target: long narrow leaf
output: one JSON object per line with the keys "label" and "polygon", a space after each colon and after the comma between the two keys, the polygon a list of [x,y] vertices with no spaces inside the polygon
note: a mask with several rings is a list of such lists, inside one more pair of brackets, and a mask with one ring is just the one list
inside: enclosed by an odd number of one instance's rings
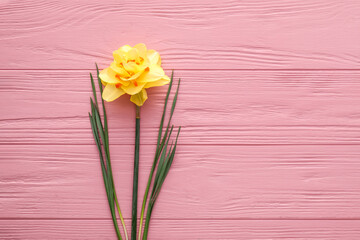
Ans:
{"label": "long narrow leaf", "polygon": [[155,156],[153,162],[148,179],[147,185],[145,191],[143,199],[141,212],[140,217],[139,229],[138,234],[138,240],[142,239],[141,238],[142,228],[146,204],[147,203],[149,190],[151,185],[154,172],[157,165],[159,155],[160,155],[162,149],[163,143],[161,145],[160,142],[165,142],[167,134],[167,131],[163,140],[164,141],[161,141],[163,128],[168,100],[171,90],[173,82],[174,72],[173,70],[171,76],[171,77],[167,92],[165,99],[163,111],[158,132],[157,145],[155,152]]}
{"label": "long narrow leaf", "polygon": [[[179,79],[178,85],[173,101],[169,118],[165,133],[160,145],[157,150],[157,157],[158,157],[163,149],[165,141],[166,141],[167,137],[167,135],[172,118],[175,108],[177,100],[177,98],[179,90],[181,80]],[[166,109],[164,107],[164,113]]]}
{"label": "long narrow leaf", "polygon": [[105,166],[103,158],[102,151],[98,134],[97,133],[96,125],[94,121],[93,117],[89,112],[89,116],[93,133],[96,144],[98,148],[99,156],[101,165],[102,173],[104,180],[104,182],[106,190],[108,189],[108,181],[106,177],[107,175]]}
{"label": "long narrow leaf", "polygon": [[168,89],[165,99],[164,107],[162,116],[159,128],[158,134],[157,145],[157,149],[159,146],[160,140],[162,135],[163,125],[165,117],[166,111],[168,100],[171,90],[173,82],[173,78],[174,72],[173,70],[172,73]]}
{"label": "long narrow leaf", "polygon": [[[115,189],[112,171],[110,158],[109,145],[109,140],[107,120],[106,111],[104,104],[104,100],[101,98],[102,107],[103,111],[103,117],[104,125],[102,122],[101,116],[99,110],[94,81],[92,74],[90,74],[92,89],[95,101],[95,103],[90,97],[91,113],[89,113],[89,117],[94,138],[99,154],[101,169],[110,210],[114,226],[118,239],[122,240],[121,234],[118,225],[116,215],[115,207],[115,203],[123,226],[125,235],[127,240],[127,233],[125,225],[116,194]],[[96,64],[98,82],[101,96],[103,91],[101,81],[99,75],[99,70]]]}
{"label": "long narrow leaf", "polygon": [[170,147],[168,155],[164,164],[163,171],[159,177],[159,180],[156,187],[154,195],[154,197],[155,201],[159,193],[167,175],[169,171],[173,161],[175,154],[177,146],[178,137],[180,133],[181,127],[179,127],[175,142],[174,147],[172,150]]}
{"label": "long narrow leaf", "polygon": [[90,76],[92,88],[95,104],[96,102],[96,106],[98,106],[98,102],[97,99],[96,90],[93,77],[91,73],[90,72]]}
{"label": "long narrow leaf", "polygon": [[[155,185],[156,187],[158,180],[159,182],[159,176],[162,170],[163,164],[163,163],[165,160],[167,147],[170,139],[170,137],[166,141],[164,149],[160,157],[159,161],[158,166],[154,180],[154,185],[151,196],[153,194],[155,190]],[[172,126],[170,132],[169,136],[172,136],[171,135],[174,126]]]}
{"label": "long narrow leaf", "polygon": [[[167,103],[168,99],[168,94],[164,106],[164,110],[160,125],[157,145],[155,157],[153,164],[153,166],[157,166],[156,174],[154,176],[152,189],[149,201],[147,207],[144,231],[142,240],[147,240],[148,231],[153,208],[162,186],[173,162],[179,134],[181,128],[179,127],[174,146],[172,143],[168,150],[169,142],[174,125],[170,129],[171,122],[176,105],[177,101],[180,84],[180,78],[179,81],[174,98],[173,99],[169,117],[165,132],[162,138],[162,132]],[[151,170],[150,177],[152,174],[155,169],[152,168]],[[152,179],[149,178],[148,187]],[[141,239],[141,233],[139,233],[139,240]]]}
{"label": "long narrow leaf", "polygon": [[[97,64],[96,63],[97,77],[99,86],[101,97],[102,105],[103,109],[104,121],[104,129],[106,133],[106,137],[107,145],[109,140],[108,134],[108,131],[107,116],[105,107],[103,97],[102,99],[103,89],[101,81],[99,74],[99,69]],[[106,150],[109,151],[109,150],[110,149]]]}

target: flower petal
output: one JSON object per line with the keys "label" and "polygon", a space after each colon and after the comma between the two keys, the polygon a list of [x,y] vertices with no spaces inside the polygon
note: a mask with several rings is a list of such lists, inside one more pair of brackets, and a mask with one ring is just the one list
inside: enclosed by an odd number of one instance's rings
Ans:
{"label": "flower petal", "polygon": [[147,56],[149,60],[151,65],[155,65],[155,64],[159,66],[160,66],[161,63],[160,54],[156,51],[152,49],[150,49],[149,51],[148,49]]}
{"label": "flower petal", "polygon": [[142,74],[144,70],[139,69],[139,71],[135,73],[135,74],[128,78],[127,78],[123,80],[129,81],[133,80],[137,80],[141,74]]}
{"label": "flower petal", "polygon": [[152,87],[161,86],[168,84],[170,81],[169,77],[165,75],[164,77],[156,81],[151,82],[147,82],[144,88],[148,88]]}
{"label": "flower petal", "polygon": [[144,71],[142,75],[138,78],[138,82],[151,82],[156,81],[160,79],[165,76],[164,70],[160,67],[157,65],[152,65],[149,67],[149,71]]}
{"label": "flower petal", "polygon": [[123,62],[123,65],[126,71],[134,73],[138,72],[138,68],[139,68],[137,64],[134,62]]}
{"label": "flower petal", "polygon": [[130,99],[130,100],[138,106],[142,106],[147,99],[148,98],[147,93],[145,89],[142,89],[139,93],[131,96]]}
{"label": "flower petal", "polygon": [[106,101],[110,102],[116,99],[125,93],[121,88],[117,88],[114,84],[107,84],[104,89],[103,91],[102,98]]}
{"label": "flower petal", "polygon": [[122,51],[118,49],[118,50],[113,51],[113,57],[116,63],[119,64],[126,61],[126,52]]}
{"label": "flower petal", "polygon": [[102,81],[107,83],[111,83],[114,84],[119,83],[119,79],[115,78],[116,72],[109,67],[107,68],[106,68],[99,73],[99,76]]}
{"label": "flower petal", "polygon": [[146,83],[140,83],[136,82],[136,86],[133,81],[128,81],[131,83],[127,86],[123,86],[121,87],[124,91],[126,93],[130,95],[134,95],[140,92],[144,87]]}
{"label": "flower petal", "polygon": [[131,50],[133,48],[129,45],[125,45],[121,47],[117,50],[119,50],[125,52],[127,52]]}
{"label": "flower petal", "polygon": [[138,51],[140,56],[144,58],[146,55],[147,57],[147,48],[145,44],[144,43],[140,43],[134,46],[134,49],[135,47]]}
{"label": "flower petal", "polygon": [[126,77],[124,78],[130,77],[129,73],[121,66],[117,66],[119,65],[115,63],[117,62],[112,62],[110,68],[111,66],[112,71],[113,70],[122,77]]}
{"label": "flower petal", "polygon": [[138,49],[134,48],[130,49],[127,53],[127,55],[128,59],[126,60],[137,60],[139,56],[139,52]]}

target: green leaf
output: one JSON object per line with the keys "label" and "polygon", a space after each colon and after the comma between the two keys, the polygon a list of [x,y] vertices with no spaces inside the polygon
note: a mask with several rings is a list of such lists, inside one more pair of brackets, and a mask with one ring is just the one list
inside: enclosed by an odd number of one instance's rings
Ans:
{"label": "green leaf", "polygon": [[[152,195],[153,197],[154,192],[155,192],[158,181],[160,181],[160,175],[163,167],[164,159],[165,161],[167,147],[170,139],[170,137],[166,141],[164,149],[160,157],[160,159],[158,165],[157,171],[154,180],[154,185],[151,196]],[[169,136],[171,136],[172,131],[174,126],[172,126],[170,131]]]}
{"label": "green leaf", "polygon": [[[103,98],[102,97],[103,89],[101,80],[99,76],[99,69],[97,64],[96,63],[97,76],[99,87],[101,95],[102,104],[103,108],[104,120],[104,129],[106,133],[106,140],[107,144],[109,140],[108,134],[108,131],[107,116],[105,107]],[[109,149],[107,149],[107,152],[109,152]]]}
{"label": "green leaf", "polygon": [[[108,131],[107,124],[106,112],[103,99],[101,100],[104,116],[104,124],[103,126],[101,116],[100,114],[96,94],[96,90],[92,74],[90,74],[92,89],[95,102],[90,98],[91,113],[89,113],[89,117],[92,130],[95,142],[98,149],[99,156],[102,175],[107,196],[109,207],[111,214],[114,226],[118,239],[123,240],[118,226],[115,208],[115,202],[124,230],[127,240],[127,234],[125,224],[121,213],[116,194],[111,166],[109,147]],[[99,77],[99,72],[97,67],[97,74],[100,91],[102,94],[102,88],[101,81]]]}
{"label": "green leaf", "polygon": [[157,148],[159,147],[160,141],[162,135],[163,125],[165,117],[166,111],[168,100],[171,90],[173,82],[173,79],[174,71],[172,71],[171,77],[168,89],[165,100],[163,112],[162,117],[161,119],[158,133]]}
{"label": "green leaf", "polygon": [[[169,142],[174,126],[172,125],[170,129],[171,122],[177,102],[179,89],[181,80],[180,79],[173,99],[169,118],[164,135],[162,137],[162,132],[164,124],[165,115],[171,87],[173,82],[173,75],[172,75],[167,94],[165,100],[164,106],[163,113],[160,123],[156,150],[152,168],[150,173],[146,190],[144,195],[143,206],[142,212],[140,220],[139,239],[141,238],[141,227],[143,216],[144,211],[147,201],[147,194],[149,190],[152,180],[153,180],[153,183],[149,201],[147,205],[147,209],[144,229],[143,236],[142,240],[147,240],[148,231],[153,208],[158,197],[164,182],[168,174],[174,159],[177,146],[178,139],[181,127],[179,127],[175,142],[169,146]],[[156,166],[157,168],[156,173],[153,179],[152,179]]]}
{"label": "green leaf", "polygon": [[96,94],[96,90],[92,74],[90,73],[91,82],[93,94],[96,105],[97,106],[98,106],[97,95]]}

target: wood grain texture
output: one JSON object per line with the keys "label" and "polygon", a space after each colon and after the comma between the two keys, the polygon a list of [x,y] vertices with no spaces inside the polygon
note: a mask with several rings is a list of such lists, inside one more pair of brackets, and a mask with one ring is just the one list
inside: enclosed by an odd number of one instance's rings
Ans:
{"label": "wood grain texture", "polygon": [[2,1],[0,17],[0,69],[91,69],[94,62],[100,62],[102,67],[110,63],[112,51],[125,44],[134,44],[145,41],[150,47],[158,50],[162,54],[166,68],[185,69],[270,69],[298,68],[302,69],[325,68],[358,69],[360,65],[360,32],[360,20],[357,16],[360,10],[360,2],[356,0],[313,0],[309,1],[293,0],[239,1],[229,0],[173,1],[156,0],[148,1],[121,1],[111,0],[104,3],[94,0],[73,1],[69,0],[55,1],[35,0],[25,1]]}
{"label": "wood grain texture", "polygon": [[[360,233],[360,220],[352,221],[330,221],[290,221],[282,220],[278,221],[250,220],[229,220],[225,221],[217,220],[154,220],[152,223],[149,239],[167,240],[196,239],[205,239],[216,240],[220,239],[235,240],[258,240],[279,239],[294,240],[292,239],[309,240],[332,240],[337,239],[352,240],[357,239]],[[95,220],[87,219],[85,220],[10,220],[0,220],[0,237],[4,240],[22,239],[31,240],[36,240],[61,239],[65,240],[84,239],[90,240],[107,239],[115,239],[115,235],[111,227],[111,219],[101,220]]]}
{"label": "wood grain texture", "polygon": [[[167,179],[154,212],[154,218],[189,219],[318,219],[360,219],[360,211],[358,207],[360,197],[359,146],[206,146],[186,146],[179,146],[177,156],[172,170]],[[100,180],[101,174],[95,146],[62,145],[20,146],[0,146],[3,159],[0,174],[1,203],[0,208],[0,218],[97,218],[110,217],[103,184]],[[113,167],[121,204],[125,217],[130,218],[132,168],[133,146],[120,145],[116,146],[112,145]],[[151,164],[155,146],[142,146],[141,154],[139,196],[143,195],[146,180]]]}
{"label": "wood grain texture", "polygon": [[[181,124],[183,128],[180,144],[333,144],[359,144],[360,128],[360,81],[360,71],[225,71],[189,71],[181,70],[176,72],[176,76],[182,78],[181,93],[175,115],[175,123]],[[6,71],[0,71],[0,101],[12,103],[3,105],[0,120],[0,134],[7,137],[0,138],[0,142],[4,144],[78,144],[93,144],[88,118],[85,114],[89,109],[90,88],[88,70],[76,71]],[[106,104],[109,114],[110,135],[112,144],[128,144],[133,142],[134,110],[126,96],[114,102]],[[165,88],[158,88],[149,90],[149,99],[142,111],[142,144],[153,144],[156,136],[156,130],[161,114]]]}
{"label": "wood grain texture", "polygon": [[[90,93],[89,71],[93,72],[95,61],[102,68],[110,64],[112,51],[122,45],[143,42],[160,52],[167,74],[173,68],[177,77],[182,78],[181,92],[174,118],[175,124],[183,126],[176,159],[154,211],[149,239],[237,239],[287,239],[360,240],[360,147],[360,17],[360,2],[356,0],[285,0],[243,1],[229,0],[139,1],[51,0],[5,0],[0,3],[0,239],[10,240],[85,239],[115,239],[96,152],[87,116]],[[129,223],[134,133],[134,108],[126,96],[108,105],[111,148],[116,181],[125,218]],[[165,88],[149,90],[150,97],[142,111],[140,196],[150,167]]]}

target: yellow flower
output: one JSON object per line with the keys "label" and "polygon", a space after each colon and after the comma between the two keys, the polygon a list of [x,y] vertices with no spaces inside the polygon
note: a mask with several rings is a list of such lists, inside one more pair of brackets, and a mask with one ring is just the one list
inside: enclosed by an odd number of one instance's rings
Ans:
{"label": "yellow flower", "polygon": [[103,99],[109,102],[116,99],[125,93],[131,95],[130,100],[138,106],[142,106],[148,97],[145,89],[150,87],[161,86],[169,83],[170,79],[164,72],[161,66],[161,61],[159,53],[154,50],[148,50],[145,44],[141,43],[133,47],[126,45],[113,52],[114,60],[109,67],[101,71],[99,75],[102,81],[105,86],[102,95]]}

